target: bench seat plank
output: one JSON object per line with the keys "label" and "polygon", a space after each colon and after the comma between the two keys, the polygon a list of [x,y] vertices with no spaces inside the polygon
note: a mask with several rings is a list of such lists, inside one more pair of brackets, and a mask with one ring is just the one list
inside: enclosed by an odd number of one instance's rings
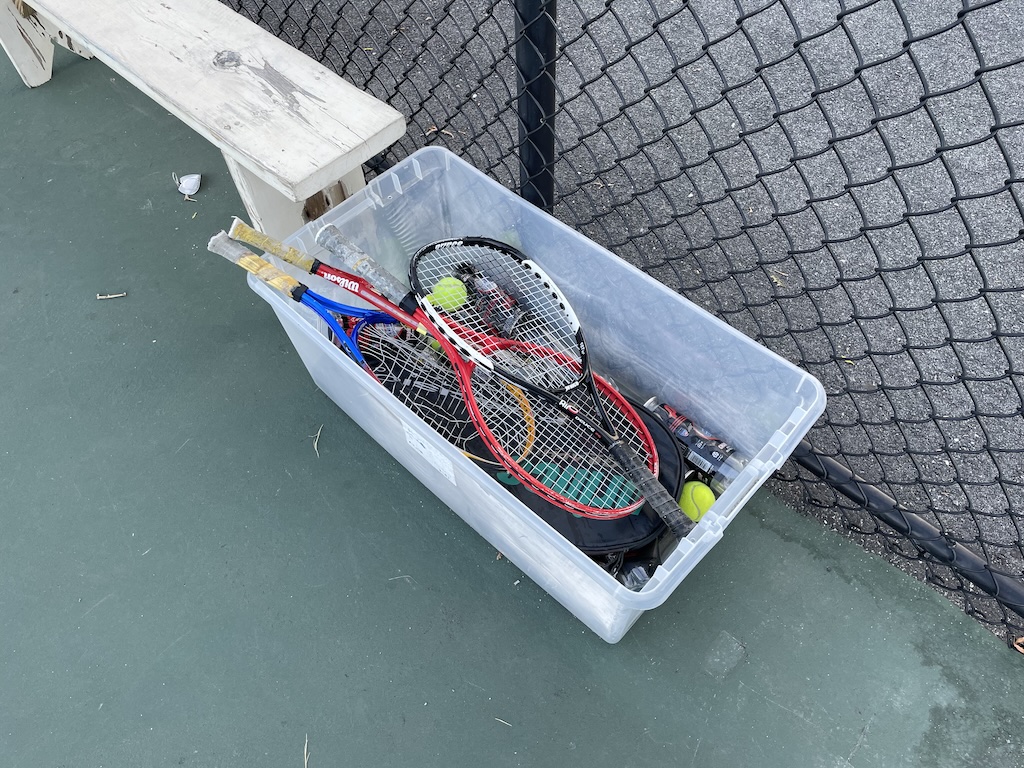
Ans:
{"label": "bench seat plank", "polygon": [[220,3],[209,0],[37,0],[32,7],[83,43],[88,51],[221,149],[224,154],[293,201],[300,202],[333,185],[400,138],[406,130],[402,115]]}

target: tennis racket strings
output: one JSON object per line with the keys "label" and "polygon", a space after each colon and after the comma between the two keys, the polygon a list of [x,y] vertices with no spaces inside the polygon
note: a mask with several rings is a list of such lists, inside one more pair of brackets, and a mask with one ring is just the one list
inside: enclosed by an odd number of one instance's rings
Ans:
{"label": "tennis racket strings", "polygon": [[[528,264],[510,257],[506,251],[483,239],[465,240],[441,241],[420,251],[412,264],[411,281],[418,294],[427,297],[427,304],[441,322],[441,326],[454,329],[452,337],[475,346],[477,352],[493,358],[506,370],[550,389],[563,390],[578,382],[581,375],[581,351],[577,342],[578,323],[561,294],[546,278],[535,273]],[[457,277],[466,286],[467,300],[459,306],[438,306],[429,301],[429,296],[442,280]],[[538,354],[518,355],[494,344],[494,336],[536,346]]]}
{"label": "tennis racket strings", "polygon": [[[482,367],[474,368],[472,380],[475,402],[494,440],[533,476],[560,495],[570,492],[581,504],[598,509],[608,509],[607,517],[621,517],[621,510],[642,501],[634,486],[625,480],[620,467],[580,421],[542,399],[528,393]],[[360,323],[353,335],[364,358],[378,381],[436,432],[470,458],[491,465],[499,465],[480,436],[469,413],[450,362],[430,342],[429,338],[390,323]],[[648,447],[634,424],[606,391],[601,392],[618,431],[627,436],[631,449],[647,457]],[[574,391],[567,396],[580,411],[593,408],[590,397]],[[602,517],[601,512],[591,512],[591,516]]]}
{"label": "tennis racket strings", "polygon": [[[585,516],[600,519],[618,518],[642,506],[644,498],[634,483],[627,479],[621,466],[586,423],[598,419],[590,391],[578,387],[565,395],[566,403],[587,418],[573,417],[562,408],[527,390],[523,390],[534,416],[536,435],[533,451],[519,464],[534,480],[551,489],[560,497],[571,498]],[[606,415],[622,440],[643,462],[657,464],[657,460],[652,457],[650,441],[645,437],[647,433],[635,412],[607,382],[598,379],[597,387]]]}
{"label": "tennis racket strings", "polygon": [[[356,344],[377,380],[399,400],[443,438],[472,459],[490,465],[498,464],[481,439],[468,411],[455,373],[449,360],[430,343],[430,337],[414,333],[397,323],[358,323],[352,331]],[[474,392],[479,406],[492,429],[499,433],[503,442],[522,460],[526,457],[535,441],[535,426],[532,411],[522,391],[492,375],[474,381]]]}

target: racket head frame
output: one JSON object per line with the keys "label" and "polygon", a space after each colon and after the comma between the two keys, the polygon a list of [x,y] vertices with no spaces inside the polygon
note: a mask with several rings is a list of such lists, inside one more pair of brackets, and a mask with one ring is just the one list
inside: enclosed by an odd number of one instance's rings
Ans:
{"label": "racket head frame", "polygon": [[[486,353],[487,348],[498,348],[493,338],[482,332],[460,327],[445,310],[435,305],[431,298],[434,285],[428,285],[421,267],[430,255],[445,249],[483,249],[499,255],[508,260],[509,266],[528,274],[534,290],[548,295],[553,306],[557,306],[566,330],[572,335],[572,344],[553,351],[561,355],[567,355],[578,367],[578,377],[558,389],[569,391],[582,383],[590,371],[590,358],[581,325],[570,303],[552,278],[534,261],[512,246],[492,238],[472,236],[443,239],[423,246],[411,257],[409,269],[409,282],[418,305],[430,319],[434,327],[452,343],[461,353],[478,364],[508,377],[518,378],[514,373],[502,366]],[[509,285],[501,285],[518,300],[529,300],[530,296],[516,296],[517,291]],[[509,341],[517,341],[531,347],[530,341],[509,337]]]}

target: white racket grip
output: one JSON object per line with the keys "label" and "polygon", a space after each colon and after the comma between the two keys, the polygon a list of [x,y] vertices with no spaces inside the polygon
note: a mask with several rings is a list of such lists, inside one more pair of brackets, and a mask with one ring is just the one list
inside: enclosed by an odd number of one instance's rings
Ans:
{"label": "white racket grip", "polygon": [[230,239],[226,232],[220,231],[210,238],[208,245],[208,250],[227,259],[233,263],[238,264],[246,255],[252,253],[245,246]]}
{"label": "white racket grip", "polygon": [[349,241],[334,225],[328,224],[319,231],[315,238],[316,242],[334,255],[347,270],[363,278],[394,304],[401,306],[410,290],[371,257]]}
{"label": "white racket grip", "polygon": [[678,504],[648,468],[631,450],[621,443],[614,443],[609,449],[612,455],[625,471],[626,475],[633,483],[658,515],[666,524],[673,535],[682,540],[694,527],[694,522],[683,512]]}
{"label": "white racket grip", "polygon": [[220,255],[243,268],[265,283],[298,301],[304,287],[292,277],[278,269],[230,238],[225,232],[221,231],[212,237],[208,244],[208,251]]}

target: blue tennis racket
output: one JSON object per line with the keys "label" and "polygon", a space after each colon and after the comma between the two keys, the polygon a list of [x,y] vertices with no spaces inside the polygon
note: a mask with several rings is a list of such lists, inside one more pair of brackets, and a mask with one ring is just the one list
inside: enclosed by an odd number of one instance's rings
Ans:
{"label": "blue tennis racket", "polygon": [[[404,316],[396,307],[392,313],[344,304],[318,294],[221,232],[210,240],[209,250],[240,266],[277,291],[314,311],[327,325],[329,338],[353,360],[440,435],[471,459],[491,466],[498,463],[479,437],[472,417],[466,407],[460,383],[448,357],[424,335],[397,318]],[[519,388],[493,377],[477,381],[474,390],[475,405],[510,436],[517,458],[523,460],[530,452],[535,440],[535,421],[529,403]]]}

